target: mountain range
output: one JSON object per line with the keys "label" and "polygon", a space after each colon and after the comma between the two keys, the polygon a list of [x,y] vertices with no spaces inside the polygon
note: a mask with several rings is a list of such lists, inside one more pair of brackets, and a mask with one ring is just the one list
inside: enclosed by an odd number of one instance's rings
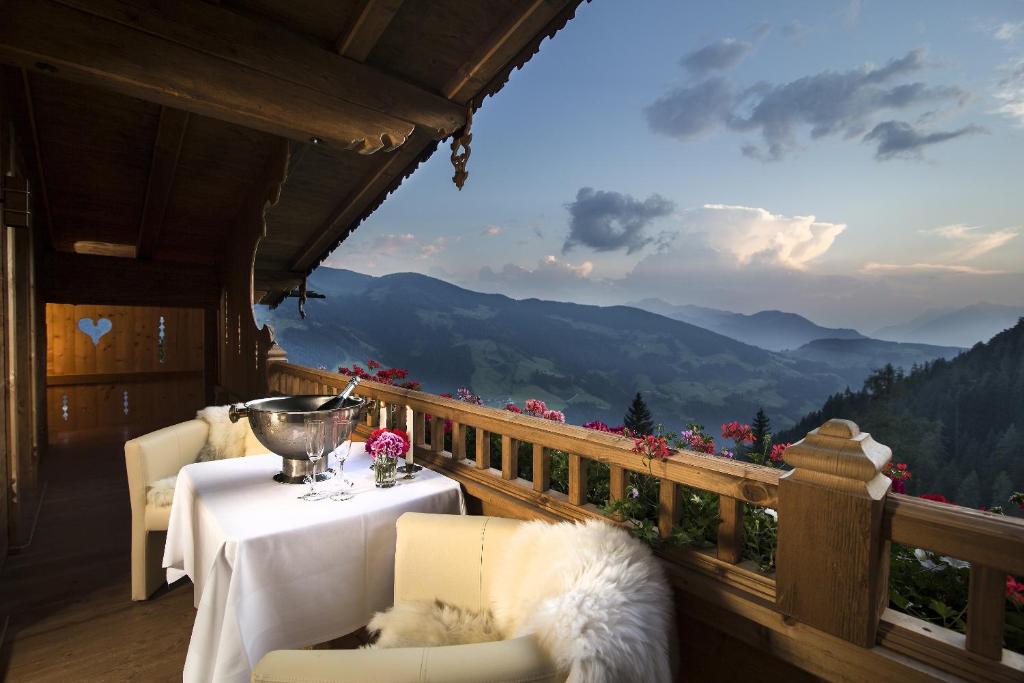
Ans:
{"label": "mountain range", "polygon": [[939,357],[954,356],[960,349],[901,344],[867,339],[849,329],[847,339],[808,342],[783,353],[750,345],[703,327],[631,306],[593,306],[533,299],[515,300],[501,295],[476,293],[424,275],[405,273],[379,277],[321,267],[310,276],[309,288],[327,296],[306,302],[307,319],[301,321],[295,308],[286,304],[274,310],[257,307],[257,318],[270,324],[291,362],[333,369],[372,358],[390,366],[406,368],[428,391],[450,392],[459,386],[469,387],[492,406],[536,397],[563,411],[573,423],[596,419],[619,424],[629,398],[641,390],[656,420],[672,426],[695,422],[711,425],[734,419],[749,419],[760,406],[769,412],[778,427],[788,426],[819,405],[829,395],[848,386],[859,386],[871,370],[889,361],[909,367]]}
{"label": "mountain range", "polygon": [[867,339],[864,335],[853,329],[821,327],[801,315],[774,310],[767,310],[748,315],[723,310],[692,305],[673,305],[660,299],[648,298],[632,304],[632,306],[707,329],[748,344],[775,351],[795,349],[815,340],[826,339]]}
{"label": "mountain range", "polygon": [[955,309],[937,309],[928,311],[904,323],[883,328],[874,332],[872,336],[882,339],[904,342],[920,342],[970,347],[979,342],[989,340],[998,333],[1014,326],[1019,318],[1024,317],[1024,306],[1011,306],[983,303]]}

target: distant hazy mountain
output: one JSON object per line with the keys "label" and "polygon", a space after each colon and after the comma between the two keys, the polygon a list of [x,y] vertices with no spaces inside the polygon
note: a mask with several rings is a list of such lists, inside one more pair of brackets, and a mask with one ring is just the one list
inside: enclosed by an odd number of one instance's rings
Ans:
{"label": "distant hazy mountain", "polygon": [[825,363],[840,373],[843,369],[860,371],[864,376],[888,363],[909,371],[916,365],[920,366],[938,358],[951,359],[963,352],[964,348],[939,346],[924,344],[901,343],[867,338],[860,339],[821,339],[812,341],[795,350],[784,352],[789,356],[798,359]]}
{"label": "distant hazy mountain", "polygon": [[[475,293],[423,275],[397,274],[378,278],[343,270],[320,268],[310,278],[309,287],[328,296],[307,301],[307,319],[299,320],[293,300],[272,311],[258,306],[257,316],[271,325],[292,362],[331,369],[372,358],[391,366],[404,367],[431,392],[452,391],[461,385],[470,387],[495,406],[536,396],[565,411],[571,421],[578,423],[596,419],[618,424],[634,391],[642,391],[657,420],[675,426],[694,420],[712,426],[731,419],[749,420],[762,405],[780,428],[819,405],[829,393],[860,384],[870,371],[861,361],[873,355],[869,349],[781,354],[748,345],[700,327],[635,308],[587,306],[530,299],[518,301],[500,295]],[[901,360],[880,350],[877,365]],[[813,355],[825,352],[826,363]]]}
{"label": "distant hazy mountain", "polygon": [[1024,306],[1011,306],[983,303],[978,303],[964,308],[930,310],[908,322],[883,328],[873,333],[873,337],[896,341],[915,342],[970,347],[979,342],[988,340],[998,333],[1014,326],[1019,318],[1024,317]]}
{"label": "distant hazy mountain", "polygon": [[307,319],[299,321],[293,300],[272,311],[260,307],[256,314],[272,326],[292,362],[330,368],[374,358],[388,365],[404,367],[431,392],[452,391],[460,385],[469,386],[494,406],[535,396],[566,412],[571,422],[599,419],[618,424],[634,391],[641,390],[656,419],[675,426],[694,420],[712,426],[732,418],[749,420],[762,405],[780,427],[789,424],[854,379],[846,372],[833,372],[828,366],[763,350],[686,323],[626,306],[602,307],[534,300],[515,300],[499,295],[475,293],[423,275],[397,274],[378,278],[322,267],[310,277],[309,287],[328,296],[306,302]]}
{"label": "distant hazy mountain", "polygon": [[661,315],[702,327],[745,343],[776,351],[798,348],[809,342],[820,339],[865,339],[864,335],[852,329],[822,327],[799,315],[775,310],[763,311],[749,315],[691,305],[673,305],[659,299],[645,299],[631,305]]}

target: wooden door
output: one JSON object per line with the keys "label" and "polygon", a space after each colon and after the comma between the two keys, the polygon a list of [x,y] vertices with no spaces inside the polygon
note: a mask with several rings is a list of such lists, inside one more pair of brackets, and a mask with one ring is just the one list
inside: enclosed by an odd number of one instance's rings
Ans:
{"label": "wooden door", "polygon": [[51,442],[74,435],[110,432],[136,434],[189,419],[204,405],[204,315],[202,309],[54,304],[47,304],[47,415]]}

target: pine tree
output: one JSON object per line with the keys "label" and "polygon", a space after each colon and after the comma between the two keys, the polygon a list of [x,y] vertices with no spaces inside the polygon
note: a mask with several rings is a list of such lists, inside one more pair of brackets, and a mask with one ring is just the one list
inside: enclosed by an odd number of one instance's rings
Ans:
{"label": "pine tree", "polygon": [[1007,507],[1009,499],[1014,490],[1013,483],[1005,471],[1000,471],[994,481],[990,498],[990,506],[996,506]]}
{"label": "pine tree", "polygon": [[955,501],[959,505],[967,507],[976,508],[981,504],[980,482],[976,471],[972,471],[964,478],[957,491]]}
{"label": "pine tree", "polygon": [[648,435],[653,433],[654,429],[653,417],[651,413],[643,400],[641,394],[637,392],[624,418],[624,425],[634,433],[638,435]]}
{"label": "pine tree", "polygon": [[754,441],[751,447],[752,452],[762,453],[771,446],[766,443],[766,439],[771,439],[771,427],[770,420],[762,408],[759,408],[752,422],[752,429]]}

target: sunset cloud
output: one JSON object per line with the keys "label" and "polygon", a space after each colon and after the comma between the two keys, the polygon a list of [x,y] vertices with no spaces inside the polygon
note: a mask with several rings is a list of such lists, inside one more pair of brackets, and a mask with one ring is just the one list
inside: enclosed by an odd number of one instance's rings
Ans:
{"label": "sunset cloud", "polygon": [[502,227],[495,225],[488,225],[481,233],[482,236],[491,236],[491,237],[500,235],[503,231]]}
{"label": "sunset cloud", "polygon": [[861,272],[868,273],[886,272],[891,273],[925,273],[929,272],[940,273],[955,273],[975,275],[1001,275],[1005,271],[983,269],[965,265],[924,263],[900,264],[870,262],[861,267]]}
{"label": "sunset cloud", "polygon": [[955,224],[924,231],[958,243],[962,246],[955,252],[949,255],[951,259],[957,261],[968,261],[990,252],[1002,246],[1020,234],[1020,229],[1005,229],[988,232],[983,232],[979,226],[971,226],[963,224]]}
{"label": "sunset cloud", "polygon": [[837,237],[846,229],[846,224],[818,221],[814,215],[791,217],[773,213],[763,208],[717,204],[707,204],[700,208],[683,212],[684,232],[701,234],[707,246],[739,265],[759,264],[795,270],[803,270],[814,260],[829,250]]}

